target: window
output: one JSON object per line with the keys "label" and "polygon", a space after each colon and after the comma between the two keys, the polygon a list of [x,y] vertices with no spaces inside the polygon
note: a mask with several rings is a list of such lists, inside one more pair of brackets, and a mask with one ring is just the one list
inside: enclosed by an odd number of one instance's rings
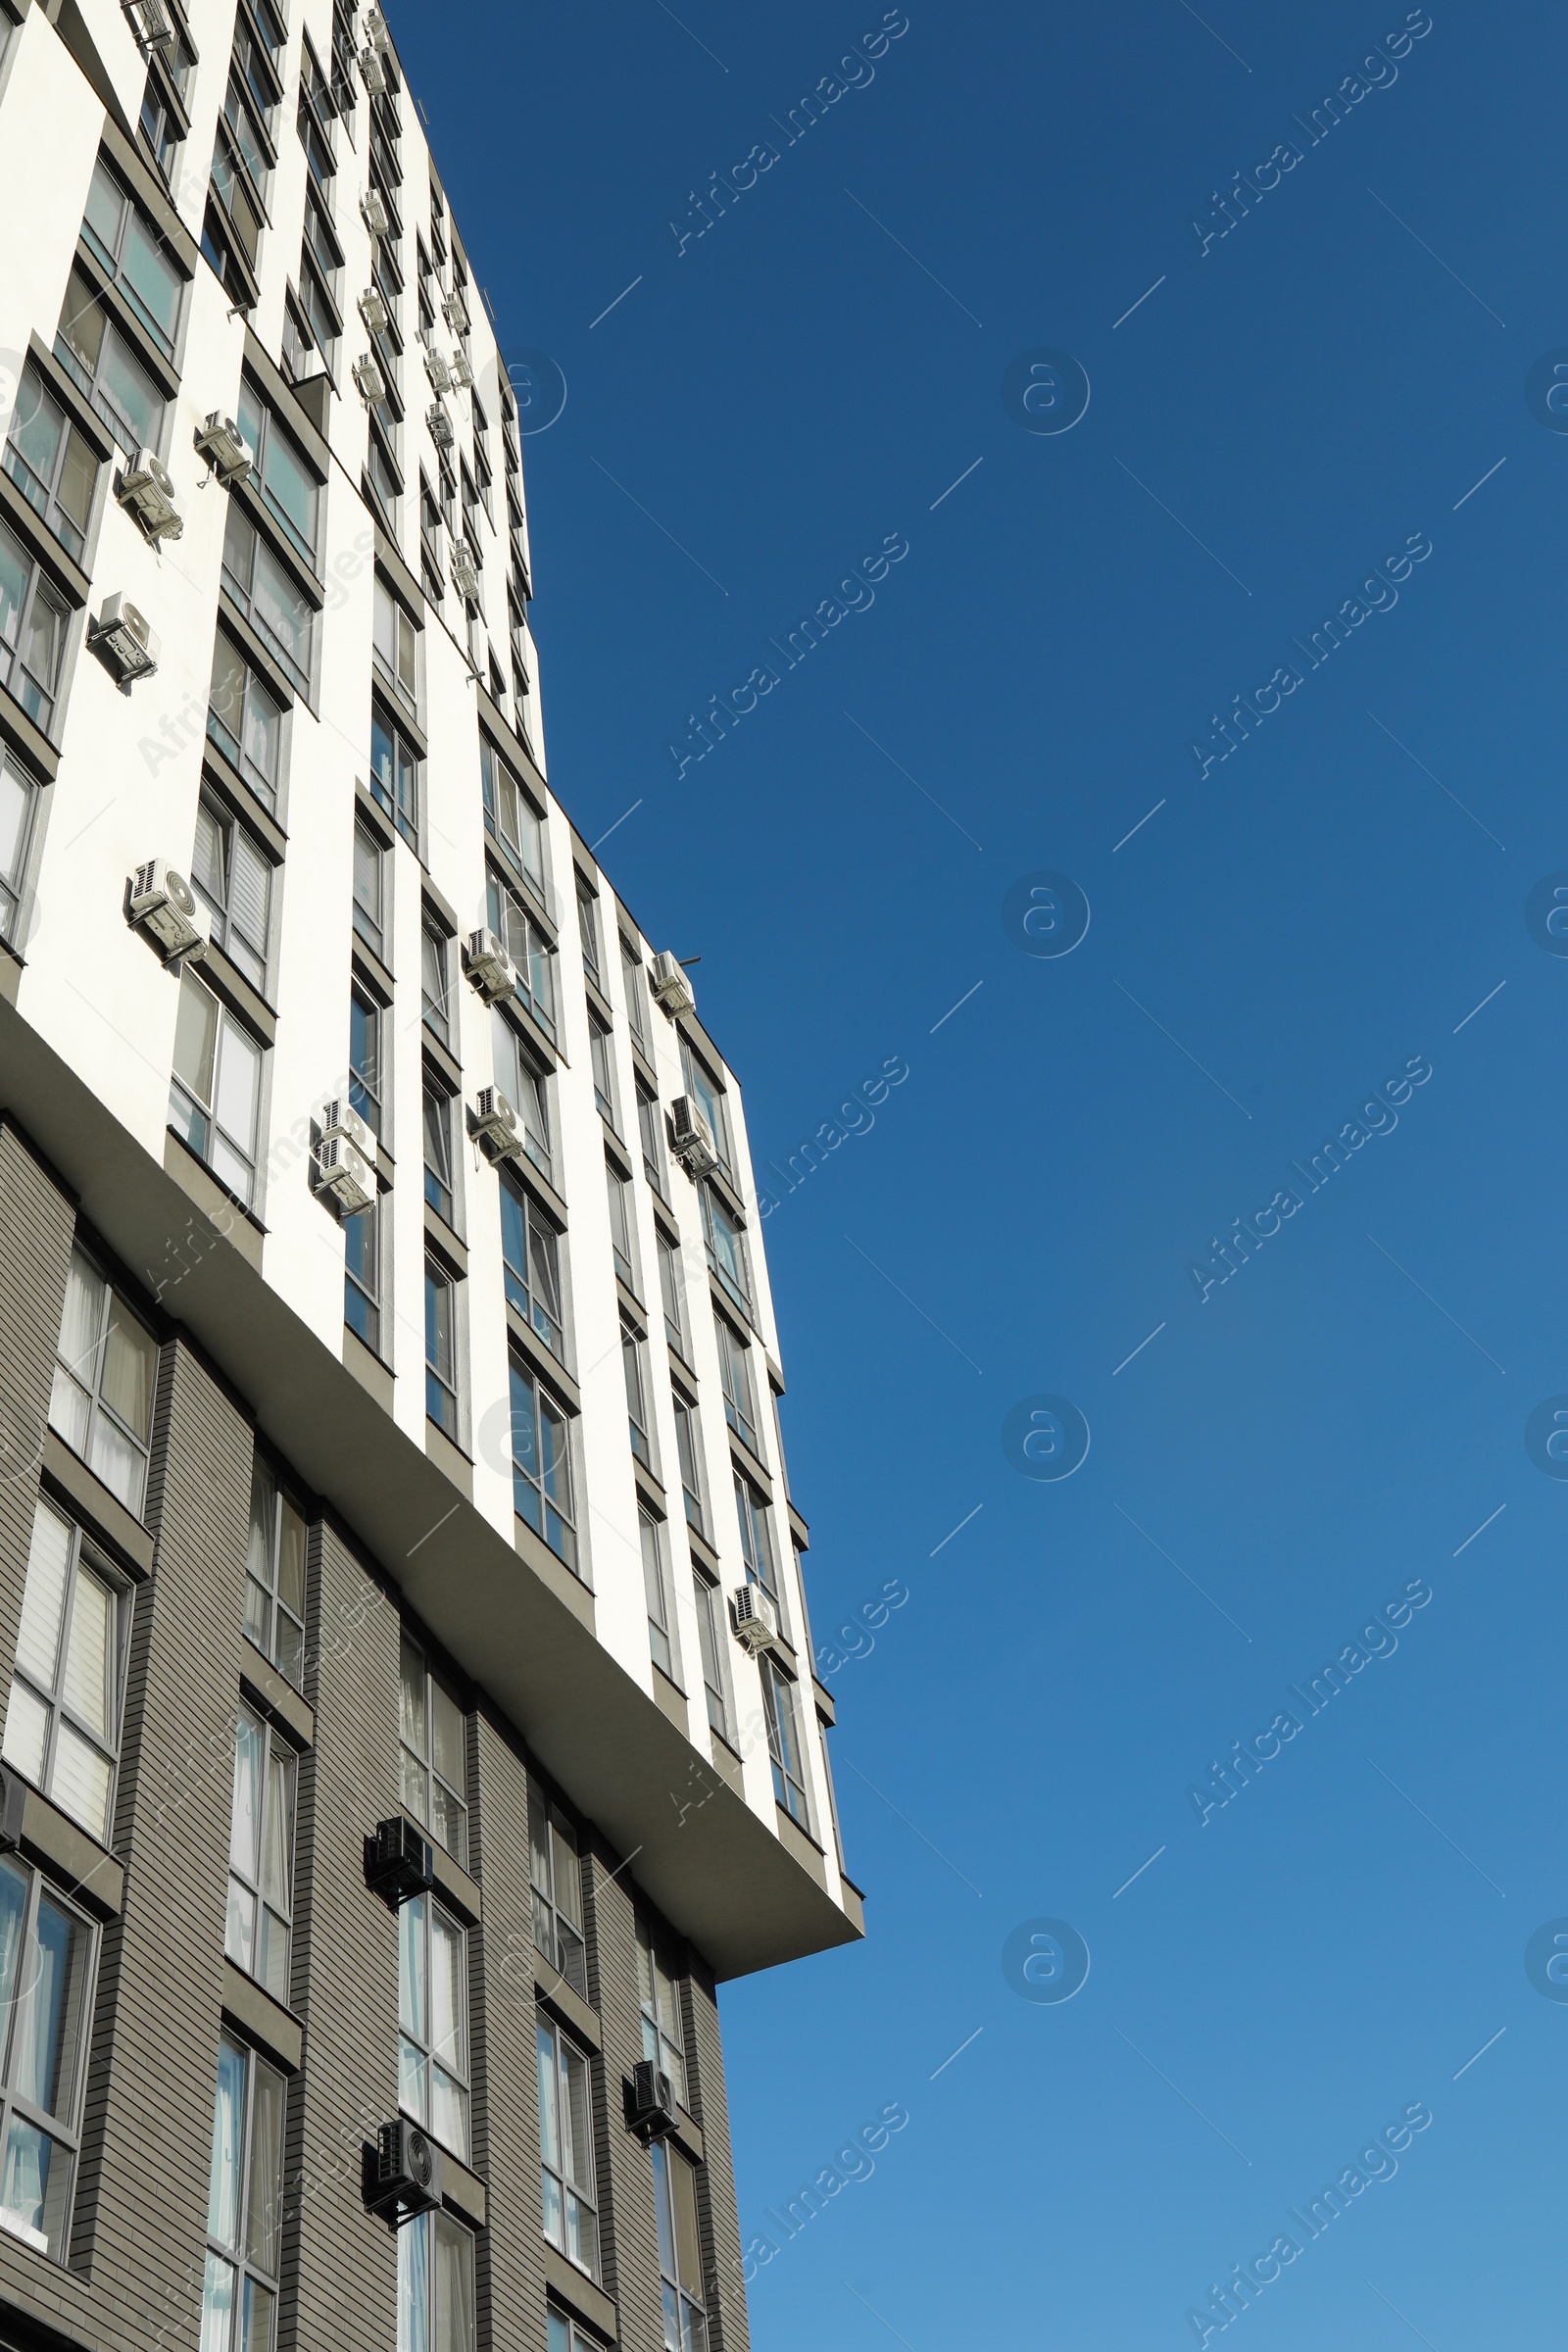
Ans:
{"label": "window", "polygon": [[[335,380],[338,340],[341,333],[341,320],[327,284],[307,251],[303,252],[296,303],[285,303],[283,355],[293,379],[298,383],[323,371]],[[318,354],[319,365],[312,357]]]}
{"label": "window", "polygon": [[45,385],[35,365],[28,361],[19,388],[3,462],[6,469],[43,522],[77,563],[82,563],[99,467],[98,455]]}
{"label": "window", "polygon": [[204,794],[198,808],[191,878],[210,914],[212,940],[264,997],[267,992],[270,902],[272,868],[252,836],[215,800]]}
{"label": "window", "polygon": [[449,1004],[449,943],[446,935],[426,920],[421,931],[421,1015],[423,1023],[440,1042],[451,1047],[453,1043]]}
{"label": "window", "polygon": [[727,1295],[749,1315],[751,1305],[751,1286],[745,1240],[742,1231],[715,1196],[710,1185],[700,1186],[708,1259]]}
{"label": "window", "polygon": [[687,1522],[706,1538],[709,1534],[704,1495],[697,1415],[694,1407],[677,1392],[673,1399],[678,1452]]}
{"label": "window", "polygon": [[471,2232],[443,2211],[434,2211],[407,2223],[398,2230],[398,2352],[474,2352],[474,2240]]}
{"label": "window", "polygon": [[208,735],[270,811],[275,811],[280,778],[283,711],[275,697],[221,628],[216,635],[207,725]]}
{"label": "window", "polygon": [[511,1428],[515,1511],[575,1574],[577,1565],[568,1425],[564,1415],[531,1374],[514,1356],[510,1363]]}
{"label": "window", "polygon": [[615,1166],[607,1159],[606,1168],[612,1251],[615,1273],[634,1297],[637,1289],[629,1181],[621,1177]]}
{"label": "window", "polygon": [[644,1342],[623,1322],[621,1330],[621,1348],[631,1447],[636,1458],[651,1468],[652,1460]]}
{"label": "window", "polygon": [[527,1156],[547,1179],[553,1175],[547,1077],[532,1058],[514,1023],[497,1006],[492,1009],[493,1082],[519,1113]]}
{"label": "window", "polygon": [[231,64],[221,118],[217,128],[212,161],[211,193],[203,221],[202,250],[238,308],[249,310],[255,302],[254,278],[270,194],[271,143],[240,69]]}
{"label": "window", "polygon": [[600,2352],[598,2341],[553,2307],[547,2307],[547,2352]]}
{"label": "window", "polygon": [[755,1396],[751,1374],[749,1348],[723,1315],[715,1317],[726,1421],[755,1455],[760,1455]]}
{"label": "window", "polygon": [[168,1124],[237,1199],[251,1208],[255,1196],[263,1048],[225,1005],[186,967],[181,976]]}
{"label": "window", "polygon": [[248,1544],[244,1633],[297,1690],[302,1687],[305,1638],[307,1529],[302,1513],[280,1487],[266,1461],[259,1455],[254,1458]]}
{"label": "window", "polygon": [[329,126],[333,112],[328,86],[307,39],[302,46],[302,68],[297,124],[312,179],[328,205],[335,170],[333,142]]}
{"label": "window", "polygon": [[351,992],[350,1054],[350,1099],[352,1106],[364,1117],[373,1136],[380,1137],[382,1114],[381,1050],[382,1010],[366,993],[355,987]]}
{"label": "window", "polygon": [[648,1054],[648,1020],[644,973],[640,955],[622,933],[620,938],[627,1015],[633,1037],[646,1057]]}
{"label": "window", "polygon": [[432,1257],[425,1258],[425,1346],[427,1417],[454,1443],[460,1442],[460,1428],[457,1392],[457,1289],[453,1280]]}
{"label": "window", "polygon": [[[675,2096],[683,2107],[689,2104],[677,1972],[670,1967],[667,1954],[657,1947],[647,1924],[640,1916],[637,1922],[638,1970],[642,2018],[643,2057],[668,2076]],[[672,2352],[680,2352],[678,2337]]]}
{"label": "window", "polygon": [[372,651],[376,668],[401,707],[416,719],[419,708],[419,630],[411,616],[378,574],[375,580]]}
{"label": "window", "polygon": [[22,894],[31,842],[33,818],[38,799],[37,785],[18,767],[6,749],[0,745],[0,940],[16,940]]}
{"label": "window", "polygon": [[344,1220],[345,1248],[345,1323],[372,1351],[380,1352],[379,1204],[377,1200],[365,1210]]}
{"label": "window", "polygon": [[531,1902],[534,1943],[540,1954],[581,1997],[588,1998],[583,1920],[581,1868],[575,1833],[564,1813],[549,1801],[531,1773],[528,1782]]}
{"label": "window", "polygon": [[399,529],[399,504],[402,494],[402,476],[396,454],[397,422],[384,420],[376,406],[369,409],[366,471],[371,494],[391,534],[395,537]]}
{"label": "window", "polygon": [[[166,184],[172,182],[179,148],[185,134],[181,116],[168,95],[156,72],[150,70],[145,82],[139,117],[139,128]],[[191,54],[178,33],[174,38],[188,60]]]}
{"label": "window", "polygon": [[290,1997],[290,1934],[296,1757],[266,1723],[242,1705],[236,1719],[230,1856],[224,1949],[227,1958],[286,2007]]}
{"label": "window", "polygon": [[77,1246],[72,1254],[49,1415],[51,1425],[134,1515],[140,1516],[144,1498],[157,1366],[157,1345]]}
{"label": "window", "polygon": [[481,777],[485,829],[511,866],[542,906],[546,903],[542,818],[488,741],[481,741]]}
{"label": "window", "polygon": [[670,1347],[683,1356],[688,1353],[685,1336],[683,1287],[677,1249],[660,1230],[657,1234],[660,1268],[661,1290],[667,1337]]}
{"label": "window", "polygon": [[97,263],[123,297],[141,324],[170,361],[174,355],[184,281],[168,258],[164,243],[100,158],[90,187],[81,236]]}
{"label": "window", "polygon": [[596,1104],[607,1123],[618,1133],[615,1104],[611,1032],[590,1012],[589,1021],[590,1047]]}
{"label": "window", "polygon": [[423,1129],[424,1194],[426,1201],[449,1226],[455,1224],[454,1178],[452,1136],[452,1099],[441,1089],[426,1082],[423,1088]]}
{"label": "window", "polygon": [[672,1680],[678,1680],[675,1626],[662,1526],[645,1511],[639,1511],[639,1529],[649,1631],[650,1650],[654,1663]]}
{"label": "window", "polygon": [[131,1605],[122,1585],[86,1550],[80,1531],[39,1499],[35,1507],[16,1660],[5,1723],[3,1759],[106,1846],[111,1836],[125,1639]]}
{"label": "window", "polygon": [[467,2023],[467,1955],[466,1931],[427,1893],[407,1899],[399,1909],[399,2101],[401,2109],[466,2162],[468,2156]]}
{"label": "window", "polygon": [[4,2159],[0,2181],[0,2227],[40,2252],[64,2263],[76,2159],[95,1940],[86,1920],[46,1889],[36,1874],[9,1856],[0,1860],[0,2033],[4,2063]]}
{"label": "window", "polygon": [[455,1700],[429,1671],[424,1652],[406,1632],[401,1642],[400,1680],[401,1793],[404,1807],[414,1819],[425,1827],[462,1867],[467,1868],[467,1823],[465,1716]]}
{"label": "window", "polygon": [[382,706],[372,703],[369,792],[392,819],[403,838],[418,854],[422,761],[415,743],[395,722],[383,714]]}
{"label": "window", "polygon": [[313,567],[317,565],[321,491],[300,449],[287,432],[279,425],[247,379],[241,386],[237,423],[257,455],[254,482],[267,509],[299,553]]}
{"label": "window", "polygon": [[667,1200],[668,1190],[663,1167],[663,1147],[660,1109],[657,1099],[639,1083],[636,1090],[639,1128],[645,1171],[649,1181],[660,1195]]}
{"label": "window", "polygon": [[255,530],[238,502],[230,500],[222,560],[222,585],[299,692],[310,694],[315,646],[315,611],[295,590],[284,565]]}
{"label": "window", "polygon": [[683,1037],[681,1044],[681,1054],[687,1091],[707,1117],[714,1139],[715,1149],[721,1164],[728,1172],[732,1165],[732,1148],[729,1131],[725,1090],[713,1080]]}
{"label": "window", "polygon": [[0,524],[0,681],[43,731],[51,731],[70,618],[69,607],[17,537]]}
{"label": "window", "polygon": [[599,2276],[599,2252],[592,2157],[592,2103],[589,2060],[541,2010],[537,2015],[544,2237],[592,2278]]}
{"label": "window", "polygon": [[781,1629],[785,1628],[771,1529],[771,1515],[768,1505],[747,1479],[736,1473],[734,1483],[742,1548],[749,1582],[757,1584],[765,1592],[778,1611]]}
{"label": "window", "polygon": [[584,967],[596,983],[602,984],[597,908],[594,893],[579,874],[576,891],[579,926]]}
{"label": "window", "polygon": [[545,934],[495,866],[487,863],[487,919],[489,927],[503,940],[517,970],[516,995],[551,1039],[557,1034],[553,969],[554,950]]}
{"label": "window", "polygon": [[131,456],[142,446],[158,447],[162,438],[166,403],[127,336],[79,266],[72,270],[54,348],[56,357],[106,422],[122,451]]}
{"label": "window", "polygon": [[708,1715],[710,1727],[719,1737],[732,1744],[731,1722],[723,1666],[724,1647],[721,1636],[722,1602],[718,1588],[700,1572],[693,1577]]}
{"label": "window", "polygon": [[776,1801],[809,1834],[811,1824],[804,1784],[794,1686],[769,1656],[761,1660],[761,1685]]}
{"label": "window", "polygon": [[380,961],[386,960],[385,854],[382,843],[363,821],[356,819],[354,835],[353,890],[353,929]]}
{"label": "window", "polygon": [[279,2273],[286,2088],[284,2078],[249,2048],[226,2034],[220,2038],[214,2113],[201,2336],[202,2352],[267,2352],[274,2340]]}
{"label": "window", "polygon": [[559,1359],[564,1360],[558,1234],[521,1188],[503,1175],[500,1186],[505,1293],[508,1300]]}
{"label": "window", "polygon": [[695,2168],[677,2149],[661,2139],[650,2143],[659,2232],[664,2342],[674,2352],[707,2352]]}

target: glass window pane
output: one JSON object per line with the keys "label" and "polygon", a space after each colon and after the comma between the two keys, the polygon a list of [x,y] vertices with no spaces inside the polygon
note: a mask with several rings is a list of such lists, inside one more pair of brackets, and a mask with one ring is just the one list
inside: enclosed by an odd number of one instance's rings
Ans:
{"label": "glass window pane", "polygon": [[209,2250],[206,2260],[200,2342],[200,2352],[230,2352],[236,2278],[233,2268]]}
{"label": "glass window pane", "polygon": [[543,2163],[558,2173],[562,2167],[555,2036],[541,2020],[537,2027],[541,2154]]}
{"label": "glass window pane", "polygon": [[7,1710],[3,1746],[0,1751],[4,1759],[36,1787],[43,1788],[50,1714],[47,1704],[20,1679],[13,1684]]}
{"label": "glass window pane", "polygon": [[264,1736],[261,1726],[247,1711],[240,1710],[236,1721],[230,1862],[253,1886],[260,1877],[261,1822],[263,1794],[262,1766]]}
{"label": "glass window pane", "polygon": [[157,1352],[154,1341],[146,1329],[123,1312],[118,1299],[113,1300],[106,1346],[102,1392],[103,1399],[143,1445],[149,1441]]}
{"label": "glass window pane", "polygon": [[108,1841],[112,1768],[110,1760],[78,1734],[69,1722],[63,1720],[58,1724],[48,1792],[56,1803],[101,1842]]}
{"label": "glass window pane", "polygon": [[431,1909],[431,1974],[430,1992],[432,2052],[449,2070],[459,2074],[466,2073],[466,1933],[438,1909]]}
{"label": "glass window pane", "polygon": [[278,2273],[282,2180],[284,2079],[259,2060],[254,2062],[256,2075],[252,2111],[246,2235],[247,2257],[271,2278]]}
{"label": "glass window pane", "polygon": [[235,2250],[239,2224],[240,2157],[245,2102],[246,2056],[238,2046],[225,2037],[220,2039],[213,2129],[207,2235],[221,2245]]}
{"label": "glass window pane", "polygon": [[139,297],[141,305],[172,350],[179,314],[181,279],[165,254],[150,227],[132,208],[122,258],[122,273],[126,286]]}
{"label": "glass window pane", "polygon": [[104,1322],[108,1287],[79,1251],[74,1251],[70,1267],[59,1349],[61,1359],[80,1382],[90,1389],[96,1386],[96,1353]]}
{"label": "glass window pane", "polygon": [[443,1780],[461,1793],[466,1788],[465,1755],[465,1718],[456,1703],[439,1685],[432,1685],[431,1697],[434,1765]]}
{"label": "glass window pane", "polygon": [[302,1621],[305,1613],[305,1586],[307,1532],[306,1522],[296,1507],[284,1496],[281,1506],[278,1574],[278,1593],[285,1607]]}
{"label": "glass window pane", "polygon": [[204,1106],[211,1106],[218,1025],[218,1004],[211,993],[186,970],[182,975],[180,1000],[177,1010],[173,1062],[174,1073]]}
{"label": "glass window pane", "polygon": [[435,2252],[435,2341],[433,2352],[471,2352],[474,2327],[473,2239],[469,2232],[441,2212],[434,2217]]}
{"label": "glass window pane", "polygon": [[41,2252],[57,2251],[64,2218],[65,2183],[69,2179],[71,2160],[68,2152],[35,2127],[14,2113],[8,2133],[3,2176],[0,2180],[0,2225]]}
{"label": "glass window pane", "polygon": [[399,1974],[400,2023],[404,2031],[428,2047],[428,2014],[425,1958],[425,1897],[416,1896],[402,1904],[399,1913]]}
{"label": "glass window pane", "polygon": [[423,1654],[405,1635],[401,1642],[400,1659],[400,1729],[402,1738],[422,1759],[428,1756],[426,1718],[426,1672]]}
{"label": "glass window pane", "polygon": [[430,2216],[422,2216],[403,2227],[398,2232],[398,2352],[429,2352],[429,2255]]}
{"label": "glass window pane", "polygon": [[254,1156],[263,1049],[231,1018],[225,1020],[218,1068],[216,1113],[224,1134],[248,1159]]}
{"label": "glass window pane", "polygon": [[274,1741],[269,1756],[261,1877],[261,1888],[268,1901],[283,1912],[290,1908],[291,1843],[294,1776],[292,1761]]}
{"label": "glass window pane", "polygon": [[71,1539],[70,1527],[40,1500],[35,1508],[16,1663],[47,1692],[54,1692]]}

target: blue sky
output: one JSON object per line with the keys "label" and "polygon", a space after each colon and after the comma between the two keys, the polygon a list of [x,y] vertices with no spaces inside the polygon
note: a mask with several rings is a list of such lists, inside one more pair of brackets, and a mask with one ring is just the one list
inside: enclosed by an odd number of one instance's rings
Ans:
{"label": "blue sky", "polygon": [[[604,855],[646,928],[699,966],[699,1007],[744,1081],[755,1152],[781,1159],[893,1056],[909,1076],[766,1224],[818,1645],[894,1577],[910,1597],[832,1679],[839,1807],[871,1930],[865,1946],[731,1987],[724,1998],[743,2238],[893,2101],[909,2123],[758,2276],[751,2296],[759,2351],[1018,2341],[1102,2352],[1197,2341],[1188,2316],[1413,2104],[1433,2120],[1211,2342],[1269,2352],[1555,2341],[1565,2286],[1561,2182],[1568,2010],[1531,1986],[1525,1945],[1567,1907],[1561,1753],[1565,1486],[1526,1453],[1529,1414],[1568,1385],[1563,1329],[1564,960],[1526,928],[1530,891],[1568,863],[1562,758],[1568,443],[1526,405],[1529,369],[1568,341],[1560,215],[1562,12],[1431,10],[1431,26],[1315,145],[1298,123],[1407,20],[1399,0],[1275,10],[1245,0],[1072,11],[908,0],[908,27],[793,146],[770,126],[883,20],[878,0],[804,0],[765,19],[721,0],[399,12],[393,25],[504,344],[550,353],[569,388],[561,419],[525,444],[552,780],[590,841],[627,814]],[[1228,1805],[1200,1821],[1186,1791],[1414,1582],[1431,1597]],[[1001,1968],[1010,1932],[1042,1916],[1069,1922],[1093,1957],[1070,2002],[1019,1999]],[[1001,1444],[1010,1408],[1045,1393],[1077,1406],[1092,1444],[1070,1479],[1021,1477]],[[1092,917],[1070,956],[1026,955],[1002,919],[1014,881],[1045,869],[1073,878]],[[1002,400],[1008,364],[1045,347],[1076,359],[1091,398],[1071,431],[1024,431]],[[793,670],[767,651],[892,537],[909,550]],[[1414,1061],[1426,1076],[1315,1191],[1291,1173]],[[771,662],[779,680],[711,754],[676,774],[689,717]],[[1290,1187],[1300,1202],[1204,1298],[1188,1267]],[[778,160],[681,250],[695,191],[771,137]],[[1300,156],[1221,238],[1214,194],[1293,141]],[[1300,673],[1222,762],[1213,721],[1285,667]],[[1311,667],[1310,633],[1357,598],[1343,643]]]}

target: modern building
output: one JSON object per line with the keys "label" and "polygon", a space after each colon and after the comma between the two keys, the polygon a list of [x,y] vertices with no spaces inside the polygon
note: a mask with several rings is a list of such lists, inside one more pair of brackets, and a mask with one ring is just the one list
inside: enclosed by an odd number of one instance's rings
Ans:
{"label": "modern building", "polygon": [[546,783],[520,453],[541,378],[507,368],[380,17],[338,0],[0,0],[0,2345],[147,2352],[746,2352],[747,2327],[715,1992],[718,1982],[854,1939],[863,1923],[839,1847],[801,1566],[774,1399],[783,1386],[740,1095],[667,939],[645,934]]}

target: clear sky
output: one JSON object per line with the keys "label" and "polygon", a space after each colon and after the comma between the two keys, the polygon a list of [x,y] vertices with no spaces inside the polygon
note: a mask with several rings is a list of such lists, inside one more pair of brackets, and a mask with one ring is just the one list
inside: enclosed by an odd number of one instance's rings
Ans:
{"label": "clear sky", "polygon": [[[731,1987],[724,1998],[742,2233],[777,2243],[750,2290],[758,2352],[1019,2343],[1100,2352],[1192,2344],[1210,2288],[1263,2258],[1220,2341],[1269,2352],[1544,2345],[1561,2338],[1567,2007],[1531,1984],[1526,1945],[1568,1909],[1562,1748],[1567,1487],[1531,1459],[1526,1423],[1568,1385],[1563,1246],[1566,959],[1526,903],[1568,859],[1563,764],[1568,444],[1530,370],[1568,344],[1561,195],[1565,15],[1543,4],[1406,12],[1402,0],[1151,0],[1076,9],[917,0],[880,54],[881,0],[528,2],[394,12],[393,27],[505,348],[549,354],[568,387],[564,413],[524,444],[553,782],[640,918],[695,968],[700,1011],[744,1081],[756,1157],[781,1162],[893,1059],[908,1072],[767,1218],[793,1487],[814,1532],[808,1569],[818,1650],[893,1579],[908,1595],[836,1671],[833,1753],[850,1868],[867,1889],[865,1945]],[[1009,1936],[1064,1921],[1092,1961],[1070,2000],[1022,1998],[1003,1971]],[[770,2217],[890,2106],[909,2119],[793,2236]],[[1068,1478],[1064,1417],[1006,1453],[1004,1423],[1044,1396],[1076,1408],[1090,1446]],[[864,67],[790,143],[789,110],[865,37]],[[1267,1756],[1222,1807],[1209,1768],[1258,1734]],[[744,186],[702,236],[693,196],[734,166]],[[846,609],[789,667],[788,632],[831,597]],[[753,702],[700,761],[689,716]],[[1290,2217],[1358,2167],[1317,2236]],[[1305,1683],[1350,1647],[1343,1688],[1311,1714]],[[1311,110],[1358,74],[1332,129]]]}

